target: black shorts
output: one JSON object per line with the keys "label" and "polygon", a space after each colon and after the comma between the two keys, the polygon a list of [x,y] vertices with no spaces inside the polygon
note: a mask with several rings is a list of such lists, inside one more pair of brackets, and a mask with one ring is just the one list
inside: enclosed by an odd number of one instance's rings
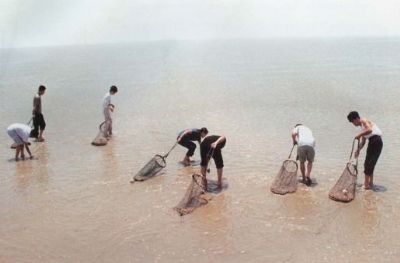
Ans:
{"label": "black shorts", "polygon": [[376,135],[371,137],[370,136],[369,140],[366,157],[364,164],[364,173],[367,175],[373,175],[375,166],[378,160],[382,150],[383,144],[381,137],[381,136]]}
{"label": "black shorts", "polygon": [[[209,156],[207,155],[211,154],[211,144],[216,141],[219,137],[218,138],[214,140],[210,140],[206,141],[207,138],[202,142],[200,147],[201,157],[201,166],[208,166]],[[226,139],[225,141],[217,145],[217,146],[214,150],[212,158],[213,158],[217,169],[220,169],[224,167],[223,159],[221,149],[225,146],[226,142]]]}

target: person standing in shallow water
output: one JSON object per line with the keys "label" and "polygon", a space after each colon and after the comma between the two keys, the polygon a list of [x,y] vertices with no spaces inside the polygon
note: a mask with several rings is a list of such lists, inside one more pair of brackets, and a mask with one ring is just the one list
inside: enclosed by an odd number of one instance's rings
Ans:
{"label": "person standing in shallow water", "polygon": [[[293,145],[298,144],[297,151],[297,157],[300,162],[300,168],[302,176],[303,183],[304,183],[308,186],[310,186],[312,182],[310,176],[312,170],[315,154],[315,140],[313,136],[312,131],[306,126],[301,124],[297,124],[292,131],[292,135]],[[307,171],[306,173],[305,163],[307,160]]]}
{"label": "person standing in shallow water", "polygon": [[380,156],[383,146],[382,138],[382,133],[376,124],[369,120],[360,117],[358,112],[353,111],[348,114],[347,119],[355,126],[361,128],[361,132],[356,135],[355,139],[361,140],[360,146],[355,153],[355,157],[358,157],[361,150],[364,146],[366,142],[366,139],[368,139],[368,144],[366,156],[364,164],[364,171],[365,177],[364,186],[367,191],[373,188],[373,182],[374,170],[377,162]]}
{"label": "person standing in shallow water", "polygon": [[118,91],[118,88],[115,86],[111,86],[109,92],[105,94],[103,101],[103,112],[105,120],[104,123],[104,137],[106,138],[110,138],[112,134],[112,112],[114,112],[115,107],[116,106],[111,103],[111,96],[115,95]]}
{"label": "person standing in shallow water", "polygon": [[38,93],[34,96],[33,103],[33,108],[32,112],[33,124],[34,128],[31,132],[29,136],[37,139],[37,141],[42,142],[45,140],[43,136],[43,133],[45,129],[46,125],[42,111],[42,107],[41,98],[45,93],[46,89],[46,87],[42,85],[38,87]]}
{"label": "person standing in shallow water", "polygon": [[188,149],[188,150],[182,162],[185,165],[190,165],[191,160],[190,159],[194,154],[196,148],[196,144],[192,141],[198,141],[199,145],[201,143],[201,139],[205,137],[208,133],[208,129],[204,127],[200,129],[188,129],[180,132],[177,138],[177,142],[182,146]]}
{"label": "person standing in shallow water", "polygon": [[201,173],[203,177],[204,185],[207,190],[207,181],[206,176],[208,163],[212,157],[214,160],[217,170],[218,181],[217,184],[218,189],[222,189],[222,183],[223,169],[224,165],[223,160],[221,149],[225,146],[226,142],[225,136],[211,135],[204,138],[200,145],[201,159]]}
{"label": "person standing in shallow water", "polygon": [[30,159],[34,159],[29,148],[30,143],[29,143],[28,139],[31,131],[31,127],[25,124],[16,123],[11,125],[7,128],[7,133],[13,140],[16,146],[15,160],[16,162],[20,159],[18,158],[25,159],[24,148],[25,147],[30,157]]}

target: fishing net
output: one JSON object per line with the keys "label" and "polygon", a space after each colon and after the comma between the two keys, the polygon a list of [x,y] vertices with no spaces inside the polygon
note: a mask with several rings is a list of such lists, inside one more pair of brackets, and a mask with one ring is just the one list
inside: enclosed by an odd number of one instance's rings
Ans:
{"label": "fishing net", "polygon": [[355,193],[357,177],[357,166],[349,162],[346,166],[342,174],[333,188],[329,191],[329,196],[332,200],[344,202],[348,202],[352,201],[355,197]]}
{"label": "fishing net", "polygon": [[108,141],[106,137],[105,136],[105,122],[104,122],[100,124],[99,129],[98,135],[95,138],[92,142],[92,145],[97,146],[102,146],[106,145]]}
{"label": "fishing net", "polygon": [[156,155],[137,173],[134,177],[134,181],[143,181],[155,175],[163,169],[166,165],[165,157],[164,157],[160,155]]}
{"label": "fishing net", "polygon": [[297,173],[298,165],[296,161],[292,160],[285,160],[282,165],[281,168],[273,182],[270,189],[272,193],[284,195],[285,194],[295,192],[297,189],[298,180],[297,179]]}
{"label": "fishing net", "polygon": [[195,174],[194,175],[193,173],[191,182],[183,198],[179,203],[174,209],[181,216],[192,213],[195,209],[199,207],[208,203],[208,200],[204,198],[203,194],[205,193],[204,189],[205,189],[203,180],[201,175]]}

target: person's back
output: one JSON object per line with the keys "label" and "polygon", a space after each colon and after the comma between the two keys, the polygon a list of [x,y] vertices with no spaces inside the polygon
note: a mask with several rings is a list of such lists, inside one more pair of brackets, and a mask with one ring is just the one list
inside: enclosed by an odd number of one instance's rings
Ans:
{"label": "person's back", "polygon": [[[293,143],[298,145],[297,150],[297,155],[300,162],[300,170],[302,175],[303,181],[306,185],[310,186],[312,182],[310,176],[314,160],[315,154],[315,149],[314,151],[315,143],[315,139],[313,135],[311,130],[306,126],[301,124],[297,124],[292,131],[292,137]],[[307,172],[306,174],[305,163],[307,160]]]}
{"label": "person's back", "polygon": [[313,136],[312,132],[307,126],[303,125],[300,125],[296,127],[295,126],[294,130],[297,134],[298,139],[297,140],[298,146],[302,146],[307,145],[313,147],[315,147],[315,139]]}

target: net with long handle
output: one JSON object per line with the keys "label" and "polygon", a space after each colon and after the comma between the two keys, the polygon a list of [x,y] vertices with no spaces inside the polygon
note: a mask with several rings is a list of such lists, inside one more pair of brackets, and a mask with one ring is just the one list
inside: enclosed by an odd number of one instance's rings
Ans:
{"label": "net with long handle", "polygon": [[[192,179],[186,191],[184,196],[176,207],[174,207],[174,210],[177,211],[180,216],[183,216],[193,212],[195,209],[208,203],[208,199],[205,198],[204,194],[206,191],[203,176],[196,173],[192,175]],[[210,161],[214,151],[212,148],[207,156],[208,160],[207,167],[208,172],[211,162]]]}
{"label": "net with long handle", "polygon": [[354,139],[350,156],[349,160],[346,165],[342,174],[334,186],[329,193],[329,198],[336,201],[345,202],[350,202],[355,198],[355,194],[357,179],[358,169],[357,171],[358,161],[358,156],[355,158],[353,158],[354,154],[354,145],[357,140],[357,151],[359,148],[359,139]]}
{"label": "net with long handle", "polygon": [[203,197],[203,195],[205,192],[205,188],[202,176],[198,174],[194,174],[193,173],[191,182],[188,187],[184,196],[182,199],[174,209],[181,216],[191,213],[197,208],[208,203],[208,200]]}
{"label": "net with long handle", "polygon": [[163,156],[161,155],[156,155],[142,168],[139,171],[133,178],[130,182],[139,181],[143,181],[148,179],[154,176],[158,173],[164,168],[166,167],[166,159],[172,150],[176,147],[177,143],[175,143],[172,147],[168,152],[168,153]]}
{"label": "net with long handle", "polygon": [[296,161],[292,160],[291,157],[295,145],[294,144],[289,155],[288,159],[283,162],[281,167],[270,188],[271,192],[283,195],[288,193],[292,193],[296,191],[298,183],[297,176],[298,165]]}
{"label": "net with long handle", "polygon": [[99,126],[99,130],[98,134],[92,142],[91,144],[95,146],[102,146],[106,145],[108,141],[106,137],[105,136],[105,123],[107,122],[102,122]]}

